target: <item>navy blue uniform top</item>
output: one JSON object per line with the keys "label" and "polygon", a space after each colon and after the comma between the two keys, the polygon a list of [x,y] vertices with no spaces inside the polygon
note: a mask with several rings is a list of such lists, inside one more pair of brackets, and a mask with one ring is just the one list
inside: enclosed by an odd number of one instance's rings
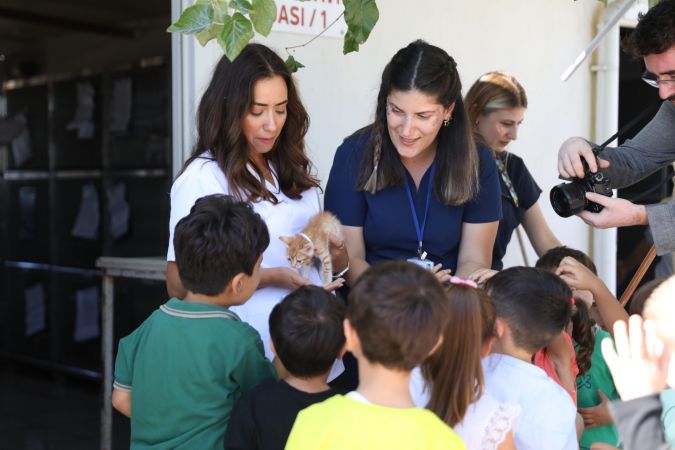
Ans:
{"label": "navy blue uniform top", "polygon": [[502,219],[499,224],[498,232],[493,250],[492,269],[500,271],[503,267],[502,260],[515,229],[521,224],[526,211],[537,202],[542,191],[535,181],[521,158],[511,153],[507,153],[505,167],[519,200],[519,206],[516,206],[503,179],[499,176],[502,200]]}
{"label": "navy blue uniform top", "polygon": [[[362,133],[347,138],[337,150],[326,188],[324,203],[325,209],[334,213],[345,226],[363,227],[367,263],[372,264],[386,260],[404,260],[417,256],[417,235],[405,186],[390,187],[372,194],[356,189],[361,158],[368,142],[368,133]],[[459,206],[445,205],[432,194],[423,242],[423,250],[428,253],[428,259],[456,273],[462,223],[481,223],[497,221],[501,218],[501,197],[499,187],[499,176],[494,159],[488,150],[479,149],[481,170],[479,194],[472,200]],[[423,222],[430,170],[425,173],[416,192],[411,175],[405,170],[406,179],[410,185],[419,223]]]}

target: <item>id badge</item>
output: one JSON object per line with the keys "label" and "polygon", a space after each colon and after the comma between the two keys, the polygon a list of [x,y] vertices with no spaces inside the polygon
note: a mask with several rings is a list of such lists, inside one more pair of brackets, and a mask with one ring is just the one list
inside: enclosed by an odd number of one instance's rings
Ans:
{"label": "id badge", "polygon": [[429,270],[433,268],[435,264],[431,261],[426,259],[421,259],[418,257],[414,258],[410,258],[406,260],[423,268],[424,269]]}

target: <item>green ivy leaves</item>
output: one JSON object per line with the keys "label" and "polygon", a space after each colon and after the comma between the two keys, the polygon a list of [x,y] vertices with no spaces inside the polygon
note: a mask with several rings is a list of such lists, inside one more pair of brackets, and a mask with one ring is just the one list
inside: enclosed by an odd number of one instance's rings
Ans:
{"label": "green ivy leaves", "polygon": [[254,27],[257,32],[266,37],[270,33],[275,20],[277,12],[276,3],[272,0],[253,0],[252,7],[250,11],[250,17]]}
{"label": "green ivy leaves", "polygon": [[[218,0],[198,0],[196,4],[185,9],[177,21],[167,28],[167,32],[177,32],[185,34],[194,34],[199,42],[203,46],[213,39],[217,40],[229,60],[234,60],[253,37],[255,31],[264,36],[269,35],[276,17],[276,3],[272,0],[253,0],[251,4],[248,0],[233,0],[229,2]],[[228,14],[228,7],[232,10],[233,14]]]}
{"label": "green ivy leaves", "polygon": [[365,43],[379,18],[379,12],[375,0],[343,0],[345,11],[345,20],[349,29],[344,36],[343,55],[354,51],[358,51],[361,44]]}
{"label": "green ivy leaves", "polygon": [[253,37],[254,35],[252,22],[245,17],[241,13],[237,12],[231,16],[224,16],[222,29],[218,35],[217,40],[223,50],[230,61],[234,60]]}
{"label": "green ivy leaves", "polygon": [[167,30],[169,32],[179,32],[185,34],[193,34],[207,30],[211,25],[213,17],[213,9],[210,5],[196,4],[185,9],[181,15],[178,21],[171,25]]}
{"label": "green ivy leaves", "polygon": [[298,69],[306,67],[302,64],[302,63],[298,61],[291,55],[289,55],[289,56],[285,62],[291,72],[292,73],[296,73]]}
{"label": "green ivy leaves", "polygon": [[[203,46],[213,39],[217,40],[229,60],[234,60],[257,32],[265,37],[270,33],[277,15],[277,8],[275,0],[196,0],[195,4],[185,9],[177,21],[167,28],[167,32],[176,32],[186,34],[194,34],[199,43]],[[361,44],[365,43],[379,18],[379,12],[375,0],[343,0],[344,16],[348,29],[344,37],[343,54],[358,51]],[[291,55],[286,62],[293,73],[304,66]]]}

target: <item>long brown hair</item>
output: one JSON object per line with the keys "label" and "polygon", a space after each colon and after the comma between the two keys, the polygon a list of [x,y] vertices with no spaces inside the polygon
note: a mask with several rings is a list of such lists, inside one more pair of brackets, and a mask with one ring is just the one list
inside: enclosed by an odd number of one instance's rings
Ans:
{"label": "long brown hair", "polygon": [[384,69],[378,96],[374,123],[365,129],[370,132],[370,139],[362,160],[357,185],[359,189],[373,194],[388,187],[403,185],[405,178],[399,155],[389,136],[386,113],[388,97],[392,90],[403,91],[417,90],[437,98],[439,104],[446,108],[455,103],[452,119],[447,126],[442,126],[437,134],[436,170],[433,183],[435,196],[446,205],[460,205],[475,197],[479,188],[479,158],[475,149],[461,95],[461,83],[455,60],[443,50],[418,39],[397,52]]}
{"label": "long brown hair", "polygon": [[482,303],[490,303],[486,293],[480,289],[462,285],[451,285],[447,290],[449,313],[450,318],[444,332],[442,345],[422,366],[422,373],[425,379],[431,386],[431,395],[427,407],[451,427],[461,422],[469,406],[481,397],[484,382],[481,363],[482,337]]}
{"label": "long brown hair", "polygon": [[248,144],[242,132],[242,120],[250,110],[255,83],[261,79],[279,76],[284,79],[288,91],[287,118],[273,150],[263,156],[273,164],[277,174],[280,190],[290,198],[297,199],[309,188],[319,186],[318,180],[310,173],[312,166],[305,153],[304,138],[309,128],[309,117],[299,97],[289,69],[280,57],[266,46],[259,44],[249,44],[232,63],[225,55],[219,61],[209,84],[200,101],[197,117],[198,139],[190,157],[183,166],[183,170],[206,150],[210,151],[231,187],[231,194],[241,200],[252,202],[263,200],[277,203],[278,199],[265,188],[261,171],[253,163],[254,175],[246,168],[250,158]]}
{"label": "long brown hair", "polygon": [[[475,125],[481,116],[487,115],[498,110],[516,108],[520,107],[527,108],[528,102],[525,90],[515,77],[505,72],[499,71],[487,72],[482,76],[471,86],[464,99],[469,118],[471,124]],[[483,138],[478,133],[474,125],[474,137],[477,143],[485,144]]]}

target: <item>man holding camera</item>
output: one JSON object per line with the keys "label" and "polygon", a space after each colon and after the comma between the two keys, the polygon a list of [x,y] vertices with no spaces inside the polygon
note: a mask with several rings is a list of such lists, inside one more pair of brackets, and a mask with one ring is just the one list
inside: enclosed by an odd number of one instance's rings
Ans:
{"label": "man holding camera", "polygon": [[[659,90],[659,95],[664,101],[656,115],[633,139],[627,140],[619,147],[606,149],[601,153],[598,167],[591,145],[584,138],[572,137],[563,143],[558,153],[558,170],[562,178],[584,177],[584,170],[580,157],[585,158],[592,173],[600,169],[609,177],[613,189],[631,185],[657,170],[675,161],[675,0],[662,0],[642,17],[634,31],[623,43],[623,49],[636,57],[643,57],[647,69],[642,80]],[[607,197],[588,191],[586,198],[605,207],[599,214],[584,210],[577,215],[587,223],[598,228],[605,228],[649,224],[659,256],[675,251],[675,202],[651,205],[636,205],[625,199]]]}

